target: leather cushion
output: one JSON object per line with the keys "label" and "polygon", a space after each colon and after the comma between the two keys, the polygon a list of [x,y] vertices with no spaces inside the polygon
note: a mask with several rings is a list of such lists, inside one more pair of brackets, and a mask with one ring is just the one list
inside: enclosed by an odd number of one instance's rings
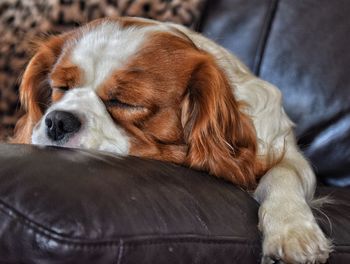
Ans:
{"label": "leather cushion", "polygon": [[7,263],[30,263],[59,263],[142,263],[178,263],[212,263],[213,258],[219,263],[236,263],[244,258],[249,263],[255,263],[260,256],[260,239],[257,227],[257,203],[246,193],[228,183],[203,173],[175,165],[132,157],[122,158],[85,151],[54,148],[42,149],[27,145],[0,145],[0,260]]}
{"label": "leather cushion", "polygon": [[[261,238],[257,228],[257,216],[258,204],[246,193],[229,183],[204,173],[171,164],[132,157],[121,158],[107,154],[78,150],[55,148],[40,148],[28,145],[0,145],[0,263],[183,263],[258,263],[261,256]],[[320,211],[315,212],[322,229],[334,241],[335,251],[331,256],[329,263],[350,263],[350,205],[349,188],[319,187],[318,196],[331,195],[335,202],[326,206]]]}

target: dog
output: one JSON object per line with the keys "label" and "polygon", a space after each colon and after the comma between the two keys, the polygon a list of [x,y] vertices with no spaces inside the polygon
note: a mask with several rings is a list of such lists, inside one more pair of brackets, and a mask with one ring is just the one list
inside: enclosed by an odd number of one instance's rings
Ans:
{"label": "dog", "polygon": [[20,89],[20,100],[25,113],[16,126],[13,142],[101,150],[123,155],[131,155],[171,162],[206,171],[215,176],[223,178],[253,193],[253,197],[260,203],[259,214],[259,228],[263,235],[263,252],[262,263],[272,263],[274,259],[289,263],[325,263],[332,249],[331,242],[327,239],[318,225],[310,208],[313,198],[316,182],[312,169],[297,147],[293,132],[293,125],[281,106],[281,94],[277,88],[253,75],[235,56],[217,44],[203,36],[179,25],[138,18],[105,18],[88,23],[81,27],[60,35],[50,36],[39,44],[36,52],[25,70]]}

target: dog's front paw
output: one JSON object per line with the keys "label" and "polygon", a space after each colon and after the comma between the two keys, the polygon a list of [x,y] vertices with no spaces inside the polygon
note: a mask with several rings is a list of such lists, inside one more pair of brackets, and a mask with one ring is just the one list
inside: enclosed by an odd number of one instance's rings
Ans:
{"label": "dog's front paw", "polygon": [[315,220],[310,208],[305,202],[299,202],[289,199],[288,202],[283,202],[281,206],[281,201],[275,202],[275,200],[267,201],[259,208],[259,227],[263,234],[263,253],[262,264],[274,263],[309,264],[326,262],[332,249],[331,242],[327,239]]}
{"label": "dog's front paw", "polygon": [[315,222],[309,222],[296,221],[296,222],[284,223],[286,224],[277,230],[268,232],[264,234],[263,249],[263,257],[262,262],[263,264],[283,262],[284,263],[325,263],[328,258],[332,248],[329,240],[325,236],[319,227]]}

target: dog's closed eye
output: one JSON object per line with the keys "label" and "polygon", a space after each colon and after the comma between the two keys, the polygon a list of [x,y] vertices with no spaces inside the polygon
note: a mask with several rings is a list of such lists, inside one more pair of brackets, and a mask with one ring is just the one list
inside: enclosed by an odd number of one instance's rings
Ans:
{"label": "dog's closed eye", "polygon": [[133,108],[139,108],[143,106],[140,106],[131,104],[118,100],[120,99],[113,98],[115,99],[111,99],[104,102],[107,107],[116,107],[125,109],[130,108],[131,110],[131,108],[135,109]]}
{"label": "dog's closed eye", "polygon": [[60,86],[58,87],[52,87],[52,89],[54,92],[63,93],[67,92],[69,89],[69,87],[67,86]]}

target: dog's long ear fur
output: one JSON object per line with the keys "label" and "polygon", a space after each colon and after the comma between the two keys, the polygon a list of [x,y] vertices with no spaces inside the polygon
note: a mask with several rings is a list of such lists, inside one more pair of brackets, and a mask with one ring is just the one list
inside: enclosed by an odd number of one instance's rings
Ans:
{"label": "dog's long ear fur", "polygon": [[20,87],[20,98],[21,106],[24,110],[25,113],[16,124],[15,134],[11,141],[13,143],[30,143],[30,139],[33,127],[39,121],[48,105],[50,100],[50,89],[48,79],[48,74],[60,54],[65,38],[64,36],[52,36],[37,45],[37,52],[30,61],[24,73]]}
{"label": "dog's long ear fur", "polygon": [[184,127],[185,139],[189,147],[186,163],[190,166],[202,170],[206,170],[215,176],[222,177],[244,188],[252,188],[256,185],[258,176],[263,173],[263,167],[257,159],[257,141],[254,127],[248,116],[241,112],[242,103],[237,102],[226,77],[211,56],[203,53],[192,75],[188,87],[188,91],[183,103],[182,114],[182,123]]}

